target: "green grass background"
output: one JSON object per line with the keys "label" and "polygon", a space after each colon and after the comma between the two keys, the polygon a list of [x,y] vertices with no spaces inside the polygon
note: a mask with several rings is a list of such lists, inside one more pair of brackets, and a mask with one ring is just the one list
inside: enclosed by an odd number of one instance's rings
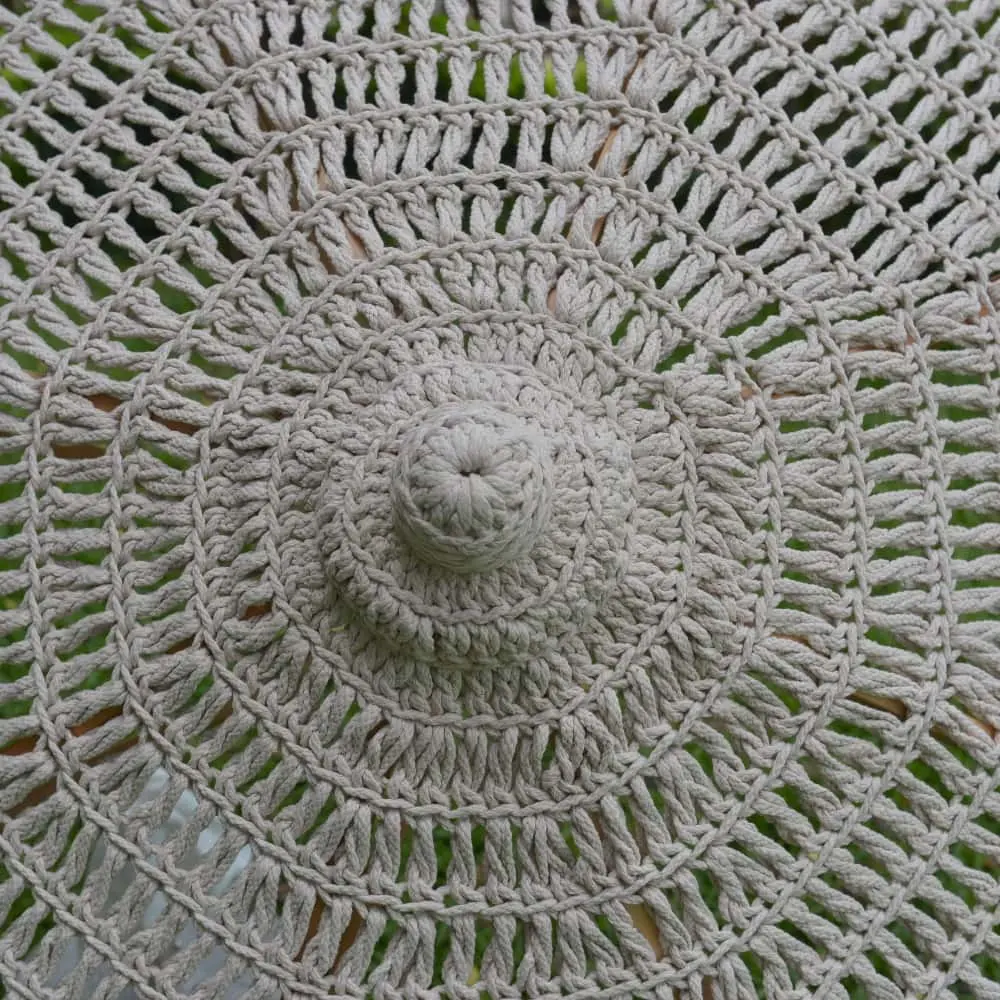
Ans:
{"label": "green grass background", "polygon": [[[25,484],[4,475],[4,468],[18,464],[20,452],[0,450],[0,504],[19,498]],[[23,638],[23,630],[0,636],[0,681],[13,682],[26,675],[30,664],[9,662],[3,655],[3,648]],[[964,866],[997,877],[997,860],[959,844],[955,854]],[[53,40],[68,48],[84,37],[85,26],[74,27],[70,16],[65,23],[49,23],[47,30]],[[0,920],[0,937],[36,902],[30,890],[24,890]],[[194,303],[184,292],[163,283],[157,289],[163,302],[179,314],[192,310]],[[722,925],[725,921],[717,906],[718,890],[708,872],[697,872],[703,899]],[[0,347],[26,370],[43,374],[45,365],[32,356],[14,350],[0,332]],[[103,13],[97,6],[64,0],[65,11],[86,23]],[[447,830],[435,833],[439,871],[447,871],[452,848]],[[0,718],[11,718],[31,712],[30,699],[0,702]],[[975,898],[969,889],[943,872],[937,876],[947,888],[975,906]],[[931,787],[944,787],[932,767],[918,760],[913,766],[914,773]],[[0,73],[15,92],[26,92],[33,85],[10,68],[0,68]],[[985,956],[978,961],[982,973],[1000,983],[1000,956]],[[773,316],[776,309],[768,304],[754,317],[729,333],[736,335],[751,326],[759,326]],[[469,94],[475,101],[487,98],[482,62],[473,78]],[[24,184],[30,180],[23,166],[4,153],[0,158],[15,179]],[[763,971],[756,957],[749,953],[743,956],[756,981],[760,995],[764,996]],[[438,973],[449,950],[448,927],[440,927],[437,942]],[[0,238],[4,257],[16,273],[27,279],[27,268]],[[765,833],[794,855],[799,851],[765,820],[759,820]],[[518,65],[513,66],[508,90],[511,97],[524,96],[524,86]],[[587,91],[586,64],[581,56],[574,71],[574,85],[582,94]],[[713,760],[707,751],[696,746],[688,748],[708,774],[712,773]],[[40,69],[54,71],[58,62],[51,54],[31,53]],[[802,330],[788,330],[784,336],[767,344],[769,350],[804,337]],[[94,652],[106,641],[106,633],[87,638],[77,652]],[[109,251],[123,271],[135,264],[124,250],[111,246]],[[372,963],[377,966],[396,928],[390,921]],[[25,599],[22,593],[0,597],[0,609],[15,609]],[[957,512],[956,522],[972,528],[984,518],[971,512]],[[3,0],[2,6],[17,13],[28,13],[30,0]],[[869,994],[861,984],[845,982],[852,1000],[867,1000]],[[444,13],[432,17],[431,30],[446,35],[450,27]],[[0,399],[0,412],[26,420],[29,414]],[[545,93],[555,96],[560,88],[550,64],[545,83]],[[894,928],[902,943],[920,953],[907,927]],[[107,557],[102,551],[81,554],[78,561],[98,565]],[[450,87],[447,64],[441,62],[439,92],[445,95]],[[144,57],[151,53],[137,39],[124,37],[134,54]],[[95,672],[84,684],[96,688],[109,680],[108,672]],[[409,4],[404,4],[397,30],[404,35],[408,32]],[[16,524],[0,524],[0,539],[18,534],[20,527]],[[37,925],[35,944],[53,926],[49,917]],[[150,351],[150,344],[138,340],[125,343],[131,351]],[[610,20],[616,15],[611,0],[600,5],[601,14]],[[708,112],[707,106],[694,113],[687,125],[696,127]],[[80,491],[101,492],[105,483],[77,484]],[[870,956],[877,969],[891,975],[884,957]],[[0,571],[18,569],[17,561],[0,559]],[[123,381],[132,378],[135,373],[125,370],[109,373]],[[109,292],[95,282],[91,291],[98,300]],[[810,97],[804,96],[799,110],[792,101],[790,114],[805,108]],[[0,864],[0,884],[10,879],[10,873]],[[481,953],[490,935],[484,928],[478,949]],[[405,838],[403,868],[413,842]],[[101,607],[89,607],[78,612],[81,619]],[[785,695],[793,712],[799,708],[792,697]],[[968,8],[968,3],[948,4],[954,10]],[[479,24],[471,19],[465,27],[475,32]],[[151,12],[147,19],[152,28],[159,26]],[[865,853],[855,846],[856,857],[863,862]],[[858,729],[859,738],[871,739],[866,730]],[[960,411],[941,415],[960,420]],[[891,634],[881,637],[886,644],[895,643]],[[609,925],[602,928],[611,939],[615,934]],[[901,119],[910,110],[905,106],[898,108]],[[192,274],[200,281],[206,278],[192,267]],[[481,838],[476,848],[480,858],[484,847]],[[1000,824],[993,823],[992,832],[1000,835]],[[523,951],[523,936],[519,933],[517,946]],[[0,999],[9,995],[0,983]],[[873,415],[871,427],[876,425],[880,415]],[[984,34],[992,22],[982,22]],[[216,762],[221,769],[227,757]],[[290,801],[305,788],[295,790]]]}

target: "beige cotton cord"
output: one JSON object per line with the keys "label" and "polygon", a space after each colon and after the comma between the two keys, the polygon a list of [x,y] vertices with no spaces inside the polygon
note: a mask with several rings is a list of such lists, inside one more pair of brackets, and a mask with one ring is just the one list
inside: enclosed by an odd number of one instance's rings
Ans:
{"label": "beige cotton cord", "polygon": [[5,1000],[945,1000],[1000,1000],[1000,4],[995,0],[480,0],[7,0],[0,8],[0,996]]}

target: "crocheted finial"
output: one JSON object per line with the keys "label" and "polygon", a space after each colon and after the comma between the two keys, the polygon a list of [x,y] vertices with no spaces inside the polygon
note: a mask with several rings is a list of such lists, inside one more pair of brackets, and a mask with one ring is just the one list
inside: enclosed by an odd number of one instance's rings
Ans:
{"label": "crocheted finial", "polygon": [[526,555],[534,546],[550,514],[552,491],[552,462],[548,443],[539,432],[511,414],[486,403],[444,406],[435,410],[403,439],[390,486],[397,530],[415,554],[430,565],[461,574],[488,573]]}
{"label": "crocheted finial", "polygon": [[315,514],[328,591],[338,618],[373,639],[381,677],[394,664],[421,662],[463,670],[538,663],[542,650],[586,628],[621,583],[631,556],[636,492],[629,441],[587,399],[571,398],[545,376],[527,369],[454,360],[409,366],[338,431],[324,445],[331,457]]}

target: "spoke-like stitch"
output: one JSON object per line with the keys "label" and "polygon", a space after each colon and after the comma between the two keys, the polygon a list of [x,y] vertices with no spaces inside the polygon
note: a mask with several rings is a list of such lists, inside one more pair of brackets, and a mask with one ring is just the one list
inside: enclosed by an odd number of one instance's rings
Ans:
{"label": "spoke-like stitch", "polygon": [[1000,813],[994,581],[1000,502],[995,490],[997,212],[984,144],[1000,131],[987,101],[969,93],[994,46],[985,4],[972,17],[930,10],[926,0],[849,10],[837,0],[795,25],[796,4],[459,3],[311,0],[73,4],[48,0],[4,17],[0,315],[0,764],[0,981],[11,995],[233,996],[654,998],[908,995],[988,998],[996,976],[996,893],[986,889]]}

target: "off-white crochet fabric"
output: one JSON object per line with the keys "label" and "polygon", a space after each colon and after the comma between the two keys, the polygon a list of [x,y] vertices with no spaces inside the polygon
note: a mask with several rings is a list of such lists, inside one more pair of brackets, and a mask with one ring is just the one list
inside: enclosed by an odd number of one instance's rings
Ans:
{"label": "off-white crochet fabric", "polygon": [[620,0],[341,2],[320,0],[6,0],[0,8],[0,985],[3,1000],[479,1000],[486,997],[591,1000],[996,1000],[1000,995],[1000,225],[1000,4],[995,0]]}

